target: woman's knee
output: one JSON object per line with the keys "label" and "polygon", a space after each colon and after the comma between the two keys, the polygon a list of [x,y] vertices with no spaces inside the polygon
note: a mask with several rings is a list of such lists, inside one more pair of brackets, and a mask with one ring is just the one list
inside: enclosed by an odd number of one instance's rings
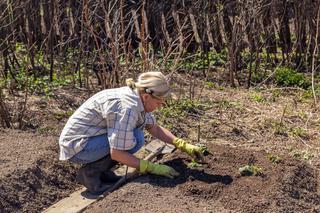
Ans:
{"label": "woman's knee", "polygon": [[89,138],[85,147],[78,153],[69,160],[70,161],[76,163],[84,164],[93,162],[98,160],[104,157],[110,153],[109,142],[108,144],[107,136],[105,135],[99,135],[101,136],[97,136]]}

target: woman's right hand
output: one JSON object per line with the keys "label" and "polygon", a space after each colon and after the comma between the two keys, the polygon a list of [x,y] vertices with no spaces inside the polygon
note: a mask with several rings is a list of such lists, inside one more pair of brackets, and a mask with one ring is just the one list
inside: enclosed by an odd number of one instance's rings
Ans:
{"label": "woman's right hand", "polygon": [[171,167],[166,165],[154,163],[151,162],[146,160],[140,160],[140,165],[139,170],[141,173],[145,173],[148,172],[152,174],[164,176],[171,178],[175,178],[175,177],[179,176],[179,173]]}

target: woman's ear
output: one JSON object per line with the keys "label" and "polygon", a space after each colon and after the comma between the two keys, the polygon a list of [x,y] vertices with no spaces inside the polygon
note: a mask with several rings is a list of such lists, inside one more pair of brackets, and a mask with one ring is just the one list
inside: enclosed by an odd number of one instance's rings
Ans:
{"label": "woman's ear", "polygon": [[141,98],[143,102],[146,102],[150,96],[150,95],[146,93],[142,93],[144,94],[141,94]]}

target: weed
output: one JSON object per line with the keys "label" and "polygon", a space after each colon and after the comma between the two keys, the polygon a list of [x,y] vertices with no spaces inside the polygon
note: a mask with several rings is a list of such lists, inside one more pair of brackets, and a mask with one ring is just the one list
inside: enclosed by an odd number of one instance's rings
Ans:
{"label": "weed", "polygon": [[278,156],[272,154],[268,154],[268,158],[270,162],[275,163],[277,164],[281,162],[282,159]]}
{"label": "weed", "polygon": [[192,158],[192,162],[188,163],[187,166],[188,168],[192,169],[202,167],[202,164],[198,163],[193,159]]}
{"label": "weed", "polygon": [[295,127],[297,128],[292,128],[291,130],[292,134],[299,137],[304,139],[308,139],[309,137],[309,136],[306,130],[299,127]]}
{"label": "weed", "polygon": [[305,150],[303,152],[302,150],[303,159],[309,161],[307,160],[312,160],[310,159],[314,158],[314,154],[309,152],[310,151]]}
{"label": "weed", "polygon": [[213,89],[215,86],[216,85],[212,82],[205,82],[205,87],[209,89]]}
{"label": "weed", "polygon": [[304,111],[300,111],[298,114],[299,118],[301,118],[303,120],[307,120],[308,118],[308,114]]}
{"label": "weed", "polygon": [[57,120],[59,121],[65,119],[65,118],[69,118],[73,113],[73,111],[69,110],[71,111],[63,112],[57,112],[53,114],[53,117]]}
{"label": "weed", "polygon": [[299,159],[301,158],[301,152],[297,150],[293,150],[295,151],[291,151],[293,152],[291,153],[294,158]]}
{"label": "weed", "polygon": [[258,83],[262,82],[266,77],[267,79],[267,75],[262,72],[258,72],[260,71],[256,72],[253,72],[252,74],[251,81],[254,83]]}
{"label": "weed", "polygon": [[266,101],[266,99],[261,95],[257,93],[254,93],[250,95],[250,99],[256,102],[261,103]]}
{"label": "weed", "polygon": [[314,158],[314,154],[307,150],[301,150],[303,151],[297,150],[293,150],[291,154],[294,158],[298,159],[302,159],[308,161]]}
{"label": "weed", "polygon": [[219,102],[219,107],[223,109],[227,109],[231,107],[231,102],[225,99],[223,99],[223,100]]}
{"label": "weed", "polygon": [[282,86],[293,86],[300,87],[306,89],[310,87],[311,83],[302,73],[298,73],[297,71],[287,67],[278,67],[275,71],[275,79],[274,79],[276,84]]}
{"label": "weed", "polygon": [[44,127],[42,128],[37,128],[37,133],[42,134],[46,134],[51,133],[55,131],[55,128],[53,127]]}
{"label": "weed", "polygon": [[216,127],[220,125],[221,124],[220,120],[219,120],[215,118],[211,120],[210,119],[209,123],[211,126]]}
{"label": "weed", "polygon": [[276,89],[272,91],[272,95],[270,99],[273,103],[274,102],[281,96],[282,92],[281,90],[277,89]]}
{"label": "weed", "polygon": [[250,176],[254,175],[257,176],[262,175],[262,169],[259,167],[252,164],[248,165],[246,165],[242,167],[239,168],[239,171],[242,176]]}
{"label": "weed", "polygon": [[[308,88],[308,89],[304,91],[301,98],[304,99],[312,99],[313,97],[313,93],[312,88]],[[320,86],[316,85],[315,88],[315,92],[316,96],[319,96],[320,94]]]}
{"label": "weed", "polygon": [[282,123],[280,123],[276,122],[274,127],[275,127],[274,135],[275,133],[275,135],[279,135],[287,137],[288,135],[287,131],[287,127]]}

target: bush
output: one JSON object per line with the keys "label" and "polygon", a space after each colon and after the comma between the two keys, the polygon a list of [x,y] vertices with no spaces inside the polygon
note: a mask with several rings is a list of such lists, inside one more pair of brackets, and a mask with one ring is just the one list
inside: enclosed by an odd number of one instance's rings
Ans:
{"label": "bush", "polygon": [[276,84],[280,86],[287,86],[300,87],[304,89],[307,89],[311,84],[311,83],[302,73],[298,73],[298,72],[290,68],[286,67],[280,67],[275,70],[275,77],[274,79]]}

